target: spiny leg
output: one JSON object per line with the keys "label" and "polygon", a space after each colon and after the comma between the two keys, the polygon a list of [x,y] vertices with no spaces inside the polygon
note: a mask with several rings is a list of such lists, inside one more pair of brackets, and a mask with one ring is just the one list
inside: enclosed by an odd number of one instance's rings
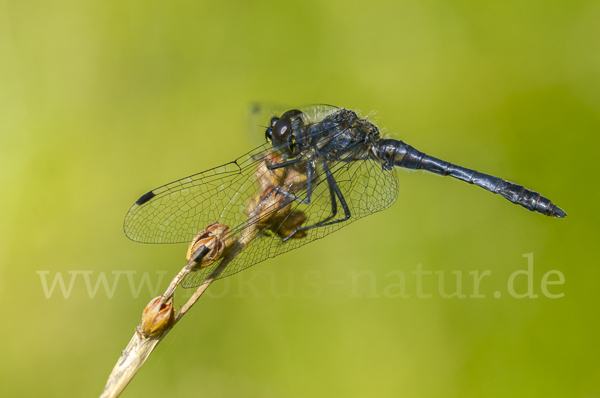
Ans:
{"label": "spiny leg", "polygon": [[[305,199],[302,199],[282,189],[278,186],[274,188],[276,191],[292,201],[296,201],[305,204],[309,204],[311,200],[313,188],[314,162],[312,159],[307,162],[307,170],[306,174],[307,178],[306,186],[307,194]],[[297,158],[277,164],[273,165],[268,165],[267,167],[269,170],[273,170],[284,167],[296,164],[300,162],[304,158],[301,156],[297,157]]]}
{"label": "spiny leg", "polygon": [[[348,220],[351,216],[351,212],[343,195],[328,166],[323,161],[322,166],[325,172],[330,193],[331,203],[331,213],[329,216],[315,224],[310,226],[296,228],[293,232],[281,240],[285,241],[288,240],[296,233],[300,231],[304,231],[315,228],[334,224]],[[344,218],[333,221],[329,221],[337,215],[337,206],[336,197],[340,202],[345,214]]]}
{"label": "spiny leg", "polygon": [[279,168],[284,167],[298,163],[302,160],[302,156],[299,156],[295,158],[288,161],[283,162],[278,164],[271,165],[267,165],[267,168],[270,170],[278,169]]}

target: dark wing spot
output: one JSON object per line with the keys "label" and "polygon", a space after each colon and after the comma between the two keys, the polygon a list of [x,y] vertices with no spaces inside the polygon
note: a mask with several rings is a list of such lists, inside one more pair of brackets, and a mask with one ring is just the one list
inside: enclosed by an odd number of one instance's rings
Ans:
{"label": "dark wing spot", "polygon": [[152,199],[155,195],[156,196],[152,191],[150,191],[141,196],[136,202],[137,205],[140,206]]}

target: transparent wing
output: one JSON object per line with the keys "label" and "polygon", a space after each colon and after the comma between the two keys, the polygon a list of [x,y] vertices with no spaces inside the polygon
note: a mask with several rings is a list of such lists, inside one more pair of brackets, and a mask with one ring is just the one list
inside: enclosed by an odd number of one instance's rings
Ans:
{"label": "transparent wing", "polygon": [[300,109],[306,116],[309,123],[318,121],[329,114],[339,110],[339,107],[323,104],[314,104],[298,107],[291,107],[286,105],[266,103],[257,102],[250,105],[248,111],[248,130],[251,141],[257,144],[264,141],[265,137],[265,131],[272,117],[281,115],[285,112],[291,109]]}
{"label": "transparent wing", "polygon": [[[265,193],[265,186],[260,183],[262,177],[271,178],[264,166],[267,158],[277,149],[265,143],[234,161],[162,186],[143,195],[132,207],[125,218],[124,229],[127,236],[132,240],[145,243],[181,243],[190,241],[210,223],[217,221],[231,228],[230,236],[238,238],[262,222],[264,214],[253,216],[249,210],[251,203]],[[255,239],[251,240],[221,274],[220,278],[236,273],[266,259],[294,249],[323,237],[362,217],[387,208],[396,200],[398,187],[395,171],[382,169],[380,161],[369,159],[356,151],[345,159],[356,159],[352,161],[333,160],[322,158],[315,159],[316,167],[312,181],[312,200],[308,203],[285,201],[270,209],[271,214],[288,207],[278,225],[283,226],[288,219],[300,215],[304,218],[301,227],[312,226],[284,241],[282,237],[290,236],[289,232],[282,232],[280,227],[261,229]],[[314,105],[301,108],[305,114],[307,124],[320,121],[326,116],[338,110],[335,106]],[[210,266],[198,270],[188,276],[183,283],[184,287],[197,287],[219,265],[218,261]],[[332,193],[331,184],[326,175],[327,168],[344,201]],[[307,199],[306,185],[292,192],[301,199]],[[351,217],[344,220],[348,211]]]}
{"label": "transparent wing", "polygon": [[[155,189],[143,195],[131,208],[127,214],[124,223],[125,234],[132,240],[143,243],[179,243],[190,242],[198,232],[211,222],[218,222],[233,227],[244,222],[245,215],[244,210],[250,197],[257,192],[254,185],[257,165],[274,149],[270,144],[263,144],[252,151],[229,163],[173,182]],[[306,124],[317,122],[327,115],[337,110],[337,107],[326,105],[312,105],[301,108],[307,116]],[[251,109],[252,119],[258,121],[261,117],[265,125],[269,123],[271,117],[283,113],[284,107],[254,105]],[[264,128],[257,124],[254,131],[264,139]]]}
{"label": "transparent wing", "polygon": [[131,208],[125,217],[124,226],[125,234],[132,240],[144,243],[179,243],[190,242],[198,232],[204,229],[208,224],[216,221],[232,227],[245,222],[245,207],[250,197],[256,193],[255,178],[257,167],[273,149],[272,144],[264,144],[234,161],[223,165],[173,182],[155,189],[143,195]]}
{"label": "transparent wing", "polygon": [[[324,167],[320,167],[314,180],[312,199],[307,205],[296,201],[288,214],[292,217],[300,212],[307,218],[302,226],[316,226],[303,231],[303,236],[283,241],[276,231],[261,234],[251,241],[221,273],[219,279],[237,273],[257,263],[284,253],[321,238],[361,218],[387,208],[396,200],[398,193],[398,183],[395,169],[387,170],[383,169],[381,163],[375,160],[368,159],[348,162],[336,161],[327,164],[351,214],[349,219],[342,221],[345,217],[345,212],[338,198],[332,196],[326,176]],[[208,267],[197,270],[187,276],[181,285],[187,288],[199,286],[204,280],[220,263],[217,262]],[[336,201],[337,213],[334,217],[329,218],[332,214],[332,199]],[[307,197],[305,192],[296,195],[303,199]],[[327,218],[327,225],[320,225]]]}
{"label": "transparent wing", "polygon": [[[249,199],[255,192],[254,186],[256,167],[273,148],[270,144],[263,144],[252,151],[229,163],[173,182],[155,189],[143,195],[130,209],[126,216],[123,228],[127,237],[137,242],[148,243],[179,243],[190,242],[198,232],[210,223],[216,221],[232,227],[244,222],[244,209]],[[250,110],[250,119],[254,132],[264,140],[264,131],[272,116],[281,115],[286,109],[279,106],[254,104]],[[306,124],[317,122],[327,115],[340,109],[330,105],[310,105],[300,108],[306,114]]]}

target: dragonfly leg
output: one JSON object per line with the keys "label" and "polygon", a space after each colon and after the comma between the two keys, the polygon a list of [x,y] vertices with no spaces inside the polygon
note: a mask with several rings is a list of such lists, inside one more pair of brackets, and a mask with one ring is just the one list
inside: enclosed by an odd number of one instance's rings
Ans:
{"label": "dragonfly leg", "polygon": [[[307,188],[306,186],[307,193],[306,198],[302,199],[291,193],[284,190],[279,187],[275,187],[276,191],[289,199],[305,204],[309,204],[311,200],[313,187],[313,177],[315,170],[314,160],[307,160]],[[273,165],[268,165],[267,168],[271,170],[295,164],[299,162],[303,159],[303,156],[299,156],[294,159]],[[333,211],[331,216],[325,220],[328,220],[334,217],[337,211],[337,204],[336,204],[333,196],[334,194],[331,190],[332,183],[328,180],[329,185],[332,198],[332,203]],[[356,142],[348,147],[346,151],[352,151],[359,146],[362,142]],[[350,158],[342,161],[348,162],[356,160],[363,160],[361,159],[357,159],[350,157]],[[331,173],[323,162],[324,170],[331,175]],[[336,186],[335,180],[331,176],[331,179]]]}
{"label": "dragonfly leg", "polygon": [[[331,199],[331,213],[329,216],[315,224],[310,226],[296,228],[293,232],[281,240],[286,241],[292,237],[297,232],[334,224],[348,220],[351,216],[351,213],[346,201],[339,187],[327,165],[323,161],[322,165],[326,175]],[[339,201],[344,211],[345,216],[341,219],[333,221],[329,221],[337,215],[337,205],[336,196]]]}
{"label": "dragonfly leg", "polygon": [[[306,178],[307,176],[306,185],[306,189],[307,193],[305,198],[302,199],[278,186],[279,187],[274,187],[276,191],[292,201],[296,201],[305,204],[309,204],[312,197],[313,185],[314,165],[314,161],[308,161],[307,163]],[[279,166],[280,165],[274,165]]]}
{"label": "dragonfly leg", "polygon": [[278,164],[268,165],[267,166],[268,169],[271,170],[277,169],[283,167],[290,166],[288,165],[293,165],[301,161],[302,160],[302,156],[299,156],[295,158],[288,161],[282,162]]}

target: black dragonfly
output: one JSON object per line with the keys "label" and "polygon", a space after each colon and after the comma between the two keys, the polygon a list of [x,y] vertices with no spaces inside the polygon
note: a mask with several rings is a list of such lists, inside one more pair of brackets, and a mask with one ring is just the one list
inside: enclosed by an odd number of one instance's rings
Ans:
{"label": "black dragonfly", "polygon": [[[564,218],[566,213],[541,194],[514,183],[432,157],[399,140],[382,138],[378,127],[350,110],[327,105],[315,105],[291,110],[270,118],[263,129],[267,142],[230,163],[158,187],[139,198],[125,217],[124,231],[131,240],[146,243],[178,243],[189,242],[210,223],[218,222],[230,228],[228,235],[232,239],[244,240],[244,247],[218,277],[222,278],[243,270],[255,264],[321,238],[360,218],[388,208],[397,198],[399,190],[395,167],[424,170],[441,175],[446,175],[481,187],[529,210],[553,217]],[[218,261],[208,266],[197,269],[185,278],[182,284],[185,288],[198,286],[219,265]]]}

